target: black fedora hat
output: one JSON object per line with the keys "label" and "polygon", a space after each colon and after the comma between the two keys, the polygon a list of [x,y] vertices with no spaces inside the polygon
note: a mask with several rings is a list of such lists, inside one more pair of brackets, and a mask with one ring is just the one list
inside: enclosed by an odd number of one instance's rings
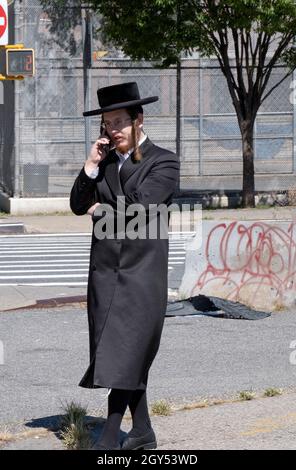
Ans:
{"label": "black fedora hat", "polygon": [[139,105],[143,105],[154,102],[158,100],[158,96],[153,96],[141,99],[140,96],[137,84],[136,82],[129,82],[101,88],[97,90],[98,101],[101,108],[85,112],[83,112],[83,116],[90,116],[102,114],[102,113],[124,108],[131,107]]}

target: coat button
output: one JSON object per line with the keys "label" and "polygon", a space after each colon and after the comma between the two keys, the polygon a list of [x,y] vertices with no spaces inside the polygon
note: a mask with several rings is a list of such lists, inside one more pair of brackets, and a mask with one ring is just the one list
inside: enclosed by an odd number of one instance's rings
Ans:
{"label": "coat button", "polygon": [[92,271],[95,271],[96,270],[96,266],[94,265],[91,266]]}
{"label": "coat button", "polygon": [[118,272],[118,268],[114,268],[114,271],[115,273]]}

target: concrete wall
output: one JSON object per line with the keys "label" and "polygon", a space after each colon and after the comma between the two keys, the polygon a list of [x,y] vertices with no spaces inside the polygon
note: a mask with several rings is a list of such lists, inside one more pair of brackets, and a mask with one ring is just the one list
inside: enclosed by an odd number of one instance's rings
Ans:
{"label": "concrete wall", "polygon": [[69,197],[37,198],[11,198],[6,195],[0,191],[0,209],[12,215],[22,215],[45,214],[52,214],[58,212],[66,212],[71,211],[69,203]]}
{"label": "concrete wall", "polygon": [[180,294],[182,298],[200,294],[211,295],[241,302],[257,309],[270,310],[295,306],[296,292],[296,221],[261,222],[257,221],[204,221],[202,228],[193,241],[188,243],[187,247],[185,271],[180,288]]}

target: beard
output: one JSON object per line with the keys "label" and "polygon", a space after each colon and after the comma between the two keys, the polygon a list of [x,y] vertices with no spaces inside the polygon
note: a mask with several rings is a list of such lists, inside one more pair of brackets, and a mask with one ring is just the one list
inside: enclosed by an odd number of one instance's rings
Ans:
{"label": "beard", "polygon": [[124,141],[122,142],[118,142],[120,143],[116,144],[116,151],[117,149],[120,153],[124,154],[128,152],[126,151],[128,151],[130,147],[128,143],[129,142]]}

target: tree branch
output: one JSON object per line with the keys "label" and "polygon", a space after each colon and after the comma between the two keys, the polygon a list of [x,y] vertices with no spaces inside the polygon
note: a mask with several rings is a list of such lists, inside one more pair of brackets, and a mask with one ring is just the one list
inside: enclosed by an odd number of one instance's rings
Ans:
{"label": "tree branch", "polygon": [[261,78],[259,91],[261,96],[262,96],[269,80],[271,74],[274,66],[279,59],[283,51],[287,46],[291,40],[290,35],[285,39],[283,38],[273,56],[265,67],[265,69],[262,73],[262,77]]}
{"label": "tree branch", "polygon": [[221,70],[225,77],[227,82],[228,87],[232,100],[234,106],[239,119],[242,119],[241,105],[242,105],[239,86],[237,85],[230,66],[228,52],[228,40],[224,32],[218,32],[220,38],[220,42],[215,38],[217,42],[217,47],[219,50],[219,55],[217,55]]}
{"label": "tree branch", "polygon": [[237,75],[238,85],[245,95],[246,91],[245,86],[243,79],[242,70],[242,58],[240,53],[239,44],[239,39],[237,31],[238,30],[232,29],[232,33],[234,44],[235,51],[236,71]]}
{"label": "tree branch", "polygon": [[259,48],[258,49],[258,62],[255,83],[254,82],[252,101],[254,103],[260,101],[260,97],[262,96],[261,89],[262,81],[262,77],[264,73],[264,65],[269,46],[271,37],[268,34],[264,33],[260,38],[262,37],[261,43]]}
{"label": "tree branch", "polygon": [[294,72],[291,70],[286,74],[285,74],[283,78],[267,92],[264,96],[260,101],[260,106],[263,103],[274,90],[275,89],[285,80]]}

